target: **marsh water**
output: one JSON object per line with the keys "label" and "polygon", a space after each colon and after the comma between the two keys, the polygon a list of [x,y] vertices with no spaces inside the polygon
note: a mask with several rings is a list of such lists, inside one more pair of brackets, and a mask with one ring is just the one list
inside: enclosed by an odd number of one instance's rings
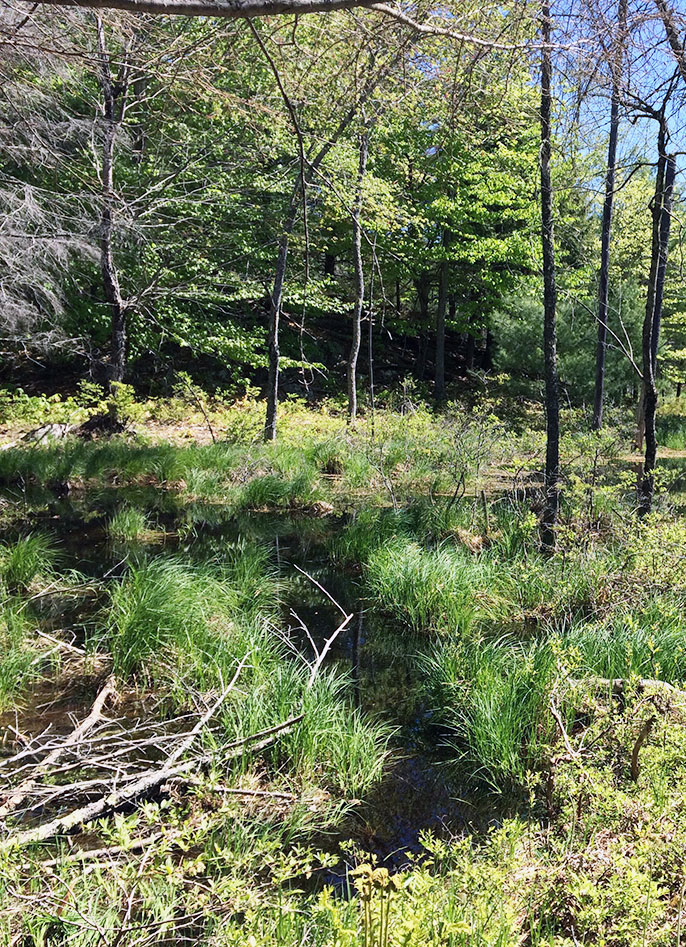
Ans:
{"label": "marsh water", "polygon": [[[26,523],[52,536],[61,550],[61,567],[98,580],[116,581],[126,572],[128,562],[145,554],[167,554],[202,560],[219,556],[230,547],[254,541],[270,549],[270,559],[281,580],[281,619],[274,633],[282,635],[295,654],[311,660],[342,622],[342,612],[353,616],[328,649],[326,663],[346,678],[351,700],[363,713],[380,717],[393,728],[392,761],[382,782],[367,798],[355,802],[337,836],[321,840],[323,847],[349,837],[390,867],[400,867],[407,862],[407,853],[422,852],[422,832],[455,835],[474,822],[484,826],[499,820],[493,807],[485,809],[451,781],[440,744],[425,742],[431,708],[417,699],[421,662],[416,659],[429,642],[400,629],[368,607],[363,597],[359,573],[331,559],[331,540],[347,530],[346,516],[299,516],[252,513],[235,516],[218,504],[182,506],[174,495],[152,487],[134,488],[113,487],[58,496],[54,490],[12,491],[4,499],[25,505]],[[23,704],[16,722],[25,733],[38,733],[48,725],[55,731],[71,729],[73,717],[84,714],[94,696],[94,680],[54,680],[47,678]],[[125,505],[145,511],[151,526],[143,541],[123,543],[110,540],[106,527],[110,516]],[[46,613],[46,627],[71,631],[74,643],[82,641],[97,605],[86,600],[77,610],[67,602],[62,611]],[[144,717],[135,706],[129,709],[131,727],[144,725]]]}

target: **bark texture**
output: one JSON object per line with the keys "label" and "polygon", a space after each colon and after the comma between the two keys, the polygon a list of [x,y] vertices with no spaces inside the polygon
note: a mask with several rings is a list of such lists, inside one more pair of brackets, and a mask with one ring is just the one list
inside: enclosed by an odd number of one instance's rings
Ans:
{"label": "bark texture", "polygon": [[376,0],[217,0],[217,2],[205,2],[205,0],[38,0],[43,5],[49,6],[68,7],[75,6],[92,9],[116,9],[142,13],[184,16],[218,17],[232,19],[247,18],[280,14],[304,14],[375,6]]}

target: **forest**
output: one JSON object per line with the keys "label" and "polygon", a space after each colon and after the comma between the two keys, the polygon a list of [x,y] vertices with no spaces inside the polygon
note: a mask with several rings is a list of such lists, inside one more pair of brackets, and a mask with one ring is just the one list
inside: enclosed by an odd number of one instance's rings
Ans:
{"label": "forest", "polygon": [[0,0],[0,947],[684,947],[686,938],[686,234],[682,225],[686,144],[686,6],[682,0],[127,0]]}

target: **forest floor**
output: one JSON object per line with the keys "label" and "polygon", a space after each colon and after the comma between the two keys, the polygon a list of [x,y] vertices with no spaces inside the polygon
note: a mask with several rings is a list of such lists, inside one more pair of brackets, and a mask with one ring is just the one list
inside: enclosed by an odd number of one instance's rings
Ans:
{"label": "forest floor", "polygon": [[[679,406],[667,405],[661,420],[662,455],[655,512],[640,522],[635,515],[635,472],[628,425],[590,436],[578,415],[564,415],[564,500],[556,554],[544,557],[537,546],[543,438],[539,416],[451,406],[439,415],[420,403],[386,406],[349,429],[338,406],[284,403],[278,443],[260,443],[262,404],[128,403],[129,431],[85,441],[74,429],[102,405],[26,397],[7,399],[0,465],[0,943],[25,947],[180,944],[304,947],[679,945],[686,907],[686,620],[685,430]],[[73,424],[40,442],[19,438],[45,424]]]}

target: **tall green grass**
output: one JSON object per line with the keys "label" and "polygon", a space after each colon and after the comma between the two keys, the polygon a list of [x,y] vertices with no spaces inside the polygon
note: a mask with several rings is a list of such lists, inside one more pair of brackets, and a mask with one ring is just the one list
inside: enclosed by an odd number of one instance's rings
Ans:
{"label": "tall green grass", "polygon": [[[488,625],[530,621],[571,623],[605,606],[606,591],[619,565],[612,551],[547,558],[522,546],[519,538],[511,535],[504,539],[505,548],[495,541],[481,552],[473,552],[456,540],[446,540],[439,544],[426,546],[408,537],[394,537],[385,542],[368,541],[364,571],[366,592],[371,601],[397,621],[417,631],[441,631],[464,634],[477,622]],[[357,537],[354,544],[358,550],[364,549],[364,542]]]}
{"label": "tall green grass", "polygon": [[274,473],[265,474],[249,480],[233,499],[232,507],[237,510],[255,510],[300,507],[307,506],[321,499],[322,493],[312,471],[305,469],[291,476],[285,476]]}
{"label": "tall green grass", "polygon": [[126,676],[155,671],[155,662],[174,651],[195,661],[197,673],[201,672],[204,658],[214,651],[214,661],[219,660],[219,642],[245,630],[249,632],[275,613],[275,581],[267,567],[268,553],[261,547],[243,545],[232,554],[228,552],[222,563],[191,564],[178,557],[157,557],[133,567],[121,583],[112,590],[106,624],[116,673]]}
{"label": "tall green grass", "polygon": [[12,543],[0,545],[0,578],[8,590],[13,593],[25,592],[34,580],[42,576],[51,575],[59,558],[59,551],[54,541],[49,537],[41,533],[32,533]]}
{"label": "tall green grass", "polygon": [[467,779],[481,781],[498,790],[524,783],[528,772],[542,767],[558,738],[550,708],[550,695],[556,686],[561,711],[573,721],[576,707],[584,701],[584,693],[597,693],[599,680],[612,679],[653,678],[679,684],[686,680],[686,645],[683,622],[683,602],[676,598],[652,599],[637,613],[619,612],[604,621],[579,622],[559,631],[542,630],[537,636],[466,637],[441,644],[423,665],[426,688],[433,711],[432,721],[441,724],[451,760]]}
{"label": "tall green grass", "polygon": [[240,661],[245,662],[239,685],[221,711],[226,739],[233,741],[274,726],[301,712],[305,716],[267,753],[272,766],[302,780],[324,784],[349,797],[359,796],[380,777],[388,751],[389,728],[366,721],[350,704],[346,679],[323,671],[313,688],[307,689],[309,670],[289,654],[271,627],[277,618],[279,585],[264,547],[239,543],[219,560],[193,565],[174,557],[159,557],[133,567],[121,583],[113,589],[105,626],[116,673],[165,688],[176,705],[183,705],[195,691],[217,690],[230,679]]}
{"label": "tall green grass", "polygon": [[125,506],[119,509],[110,519],[107,526],[108,535],[117,542],[135,542],[140,540],[148,529],[147,518],[142,511],[129,506]]}
{"label": "tall green grass", "polygon": [[21,690],[32,681],[37,680],[44,669],[40,668],[37,661],[38,653],[31,635],[31,630],[25,614],[15,602],[7,601],[0,605],[0,713],[16,704],[17,697]]}
{"label": "tall green grass", "polygon": [[684,599],[680,596],[663,595],[649,598],[642,606],[634,611],[620,610],[605,621],[575,624],[560,636],[560,644],[569,654],[569,658],[581,678],[588,676],[629,679],[633,676],[663,680],[673,683],[686,682],[686,639],[684,621]]}
{"label": "tall green grass", "polygon": [[483,783],[496,790],[508,789],[523,783],[529,771],[543,766],[555,735],[555,723],[549,711],[550,694],[555,672],[555,659],[552,649],[543,645],[526,646],[511,635],[492,641],[478,639],[455,642],[440,648],[424,665],[428,690],[434,710],[434,718],[444,728],[444,739],[451,759],[466,779]]}
{"label": "tall green grass", "polygon": [[[474,577],[475,561],[466,553],[445,547],[427,550],[416,543],[403,540],[387,542],[372,552],[366,564],[365,577],[367,593],[374,602],[402,623],[417,631],[442,630],[464,633],[471,627],[477,612]],[[482,606],[489,607],[484,599]]]}

